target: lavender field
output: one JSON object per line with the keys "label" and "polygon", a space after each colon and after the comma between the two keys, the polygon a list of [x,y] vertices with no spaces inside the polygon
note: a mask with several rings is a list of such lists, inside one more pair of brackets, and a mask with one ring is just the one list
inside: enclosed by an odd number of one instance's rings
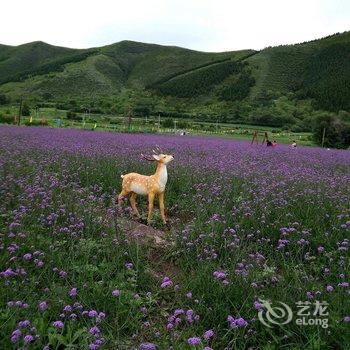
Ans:
{"label": "lavender field", "polygon": [[[213,350],[234,349],[350,349],[349,254],[348,247],[350,232],[350,152],[312,148],[291,148],[283,145],[272,149],[244,142],[204,138],[107,133],[87,131],[1,126],[0,131],[0,349],[138,349],[143,350],[180,349]],[[154,172],[154,166],[141,159],[141,153],[149,153],[156,144],[175,157],[168,167],[169,178],[164,198],[170,223],[168,228],[161,223],[157,204],[152,226],[163,233],[166,244],[158,247],[129,236],[124,230],[120,220],[127,220],[129,202],[124,202],[125,213],[116,212],[115,199],[121,188],[121,175],[132,171],[147,174]],[[288,305],[293,312],[293,319],[284,319],[281,303]],[[139,198],[139,208],[146,213],[147,200]],[[271,302],[274,310],[263,304],[266,300]],[[304,316],[299,312],[304,304]],[[305,320],[298,325],[297,318]]]}

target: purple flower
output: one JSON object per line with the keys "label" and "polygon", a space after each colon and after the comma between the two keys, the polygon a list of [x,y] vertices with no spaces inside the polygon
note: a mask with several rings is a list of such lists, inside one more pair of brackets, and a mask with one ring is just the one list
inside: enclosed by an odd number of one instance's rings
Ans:
{"label": "purple flower", "polygon": [[44,311],[46,310],[48,306],[46,301],[43,301],[39,303],[39,309],[40,311]]}
{"label": "purple flower", "polygon": [[95,310],[91,310],[88,312],[88,316],[92,318],[95,317],[99,316],[98,315],[97,311]]}
{"label": "purple flower", "polygon": [[323,246],[319,246],[318,249],[319,254],[320,253],[324,252],[324,247]]}
{"label": "purple flower", "polygon": [[115,297],[118,297],[120,294],[120,290],[118,289],[116,289],[112,291],[112,295]]}
{"label": "purple flower", "polygon": [[63,310],[65,312],[72,312],[72,306],[70,305],[66,305]]}
{"label": "purple flower", "polygon": [[31,343],[34,339],[34,337],[33,336],[28,334],[28,336],[27,334],[24,338],[24,341],[26,344]]}
{"label": "purple flower", "polygon": [[332,292],[334,291],[334,287],[331,285],[327,285],[327,289],[326,287],[327,292],[331,293]]}
{"label": "purple flower", "polygon": [[63,329],[64,327],[64,323],[61,321],[55,321],[51,324],[57,329]]}
{"label": "purple flower", "polygon": [[239,319],[234,319],[230,314],[227,318],[227,320],[230,324],[231,329],[232,328],[236,328],[238,327],[242,328],[246,326],[247,324],[247,322],[241,317],[237,318]]}
{"label": "purple flower", "polygon": [[182,309],[177,309],[174,311],[174,315],[175,317],[180,315],[183,314],[184,314],[184,310]]}
{"label": "purple flower", "polygon": [[18,323],[18,327],[22,329],[30,326],[30,321],[28,320],[23,320],[25,321],[21,321]]}
{"label": "purple flower", "polygon": [[349,323],[350,321],[350,314],[349,316],[345,316],[343,320],[344,322]]}
{"label": "purple flower", "polygon": [[204,336],[203,336],[205,340],[208,340],[214,336],[214,331],[210,329],[211,330],[207,330],[204,334]]}
{"label": "purple flower", "polygon": [[259,311],[263,309],[263,306],[260,302],[256,301],[254,303],[254,308]]}
{"label": "purple flower", "polygon": [[245,327],[247,324],[247,322],[241,317],[239,318],[235,321],[238,327]]}
{"label": "purple flower", "polygon": [[91,328],[90,327],[89,333],[93,335],[96,335],[100,333],[100,329],[96,326],[95,326]]}
{"label": "purple flower", "polygon": [[188,338],[188,344],[192,346],[195,346],[201,343],[201,338],[197,337],[190,337],[192,338]]}
{"label": "purple flower", "polygon": [[67,275],[68,274],[64,271],[60,271],[59,273],[59,277],[61,278],[65,278]]}
{"label": "purple flower", "polygon": [[173,283],[169,277],[164,277],[163,282],[162,280],[161,288],[166,288],[172,286]]}
{"label": "purple flower", "polygon": [[141,345],[140,343],[139,349],[142,350],[156,350],[156,345],[152,343],[142,343]]}
{"label": "purple flower", "polygon": [[11,342],[16,343],[19,339],[21,335],[22,334],[20,329],[16,329],[16,330],[12,332],[11,338]]}
{"label": "purple flower", "polygon": [[28,253],[26,253],[23,257],[23,258],[25,261],[29,261],[32,257],[32,254]]}
{"label": "purple flower", "polygon": [[130,263],[126,263],[125,265],[127,269],[132,269],[133,268],[133,264],[129,262]]}
{"label": "purple flower", "polygon": [[72,288],[69,293],[69,296],[72,297],[76,297],[77,295],[77,288]]}

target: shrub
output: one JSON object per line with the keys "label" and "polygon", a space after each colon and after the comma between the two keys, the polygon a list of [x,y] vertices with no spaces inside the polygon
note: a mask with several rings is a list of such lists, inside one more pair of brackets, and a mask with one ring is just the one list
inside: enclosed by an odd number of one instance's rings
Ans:
{"label": "shrub", "polygon": [[4,105],[8,103],[9,101],[6,95],[2,93],[0,93],[0,105]]}
{"label": "shrub", "polygon": [[15,123],[14,122],[14,117],[9,115],[4,115],[0,114],[0,123],[11,124]]}
{"label": "shrub", "polygon": [[174,128],[174,120],[170,118],[167,118],[161,121],[161,125],[165,128]]}
{"label": "shrub", "polygon": [[21,113],[24,116],[30,116],[30,110],[29,106],[25,101],[22,106]]}
{"label": "shrub", "polygon": [[82,120],[82,117],[81,116],[76,114],[75,112],[71,111],[67,111],[66,115],[67,119],[71,120],[75,120],[80,121]]}

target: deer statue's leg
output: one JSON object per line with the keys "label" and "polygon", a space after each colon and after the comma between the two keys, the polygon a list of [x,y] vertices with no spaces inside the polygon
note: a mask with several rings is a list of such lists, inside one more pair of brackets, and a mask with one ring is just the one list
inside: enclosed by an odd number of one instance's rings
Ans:
{"label": "deer statue's leg", "polygon": [[137,208],[136,204],[136,200],[137,194],[134,192],[133,191],[130,197],[130,202],[133,210],[135,214],[139,217],[140,217],[140,214]]}
{"label": "deer statue's leg", "polygon": [[149,224],[150,222],[153,210],[154,194],[155,193],[151,192],[148,195],[148,218],[147,220]]}
{"label": "deer statue's leg", "polygon": [[164,209],[164,192],[163,192],[159,194],[159,203],[160,213],[164,224],[166,224],[166,219]]}
{"label": "deer statue's leg", "polygon": [[118,207],[121,207],[121,204],[122,200],[129,192],[123,189],[119,195],[118,198]]}

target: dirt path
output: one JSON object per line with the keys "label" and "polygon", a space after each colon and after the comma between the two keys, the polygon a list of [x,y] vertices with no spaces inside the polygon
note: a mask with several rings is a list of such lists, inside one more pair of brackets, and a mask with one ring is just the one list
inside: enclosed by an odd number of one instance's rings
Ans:
{"label": "dirt path", "polygon": [[128,240],[136,240],[141,245],[148,249],[148,260],[150,268],[149,272],[155,277],[160,280],[166,277],[177,279],[176,277],[179,273],[179,268],[171,258],[170,255],[171,249],[175,244],[173,237],[173,229],[162,230],[156,229],[151,226],[144,224],[132,219],[126,214],[118,217],[118,225]]}

